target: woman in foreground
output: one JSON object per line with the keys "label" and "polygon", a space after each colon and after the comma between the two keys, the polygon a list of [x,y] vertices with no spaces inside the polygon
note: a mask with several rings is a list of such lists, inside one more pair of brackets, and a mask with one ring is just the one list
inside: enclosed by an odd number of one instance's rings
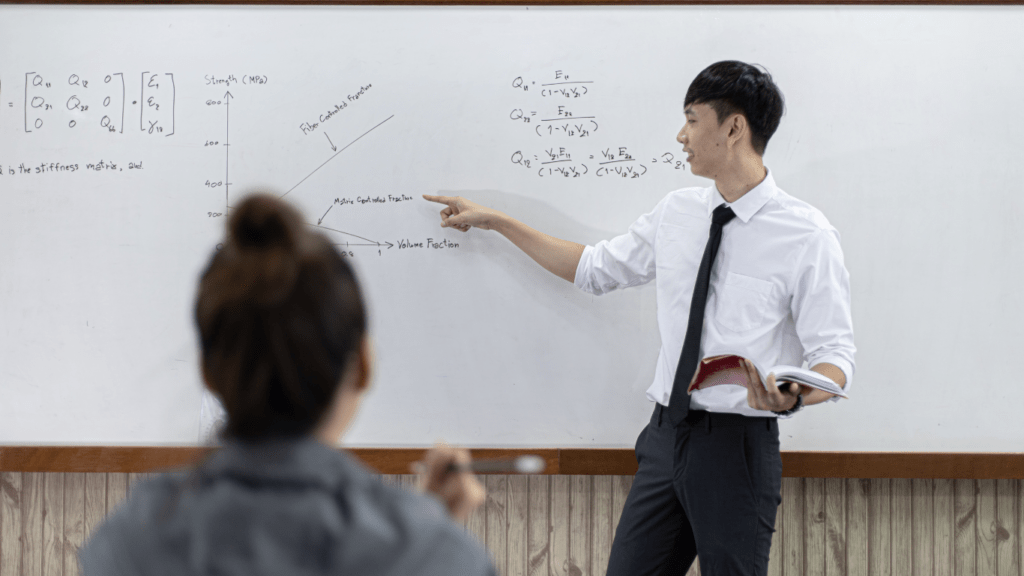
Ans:
{"label": "woman in foreground", "polygon": [[463,519],[484,500],[483,488],[469,472],[449,472],[454,464],[468,464],[468,452],[438,447],[426,454],[422,483],[428,496],[385,485],[356,460],[334,448],[356,412],[371,375],[371,362],[363,301],[353,272],[323,235],[308,230],[295,210],[272,196],[253,196],[244,201],[229,218],[227,242],[212,258],[200,281],[195,311],[202,352],[204,382],[221,401],[229,417],[221,435],[222,447],[192,470],[164,474],[133,487],[131,495],[98,529],[79,553],[84,574],[109,576],[123,574],[311,575],[315,574],[404,575],[496,575],[486,553],[452,518]]}

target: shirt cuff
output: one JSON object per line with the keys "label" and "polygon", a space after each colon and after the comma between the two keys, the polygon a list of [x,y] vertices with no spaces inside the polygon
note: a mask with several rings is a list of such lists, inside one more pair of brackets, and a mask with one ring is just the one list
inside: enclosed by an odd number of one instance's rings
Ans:
{"label": "shirt cuff", "polygon": [[[852,384],[854,371],[852,363],[839,356],[827,356],[815,359],[813,364],[808,367],[824,363],[828,363],[836,366],[842,371],[846,379],[846,383],[843,387],[844,392],[849,393]],[[826,401],[831,402],[837,402],[843,398],[839,396],[833,396]]]}
{"label": "shirt cuff", "polygon": [[594,292],[588,288],[590,282],[588,281],[589,271],[591,267],[590,262],[594,246],[586,245],[578,263],[574,278],[574,285],[579,289],[589,292]]}

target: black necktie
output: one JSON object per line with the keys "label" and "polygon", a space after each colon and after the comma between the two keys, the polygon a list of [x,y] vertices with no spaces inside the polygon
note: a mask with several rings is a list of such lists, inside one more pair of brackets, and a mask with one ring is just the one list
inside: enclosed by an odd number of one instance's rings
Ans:
{"label": "black necktie", "polygon": [[690,400],[687,389],[698,365],[701,339],[711,272],[720,244],[723,226],[736,216],[731,208],[723,204],[714,210],[708,239],[698,273],[692,296],[686,333],[670,397],[669,410],[670,421],[677,426],[688,414]]}

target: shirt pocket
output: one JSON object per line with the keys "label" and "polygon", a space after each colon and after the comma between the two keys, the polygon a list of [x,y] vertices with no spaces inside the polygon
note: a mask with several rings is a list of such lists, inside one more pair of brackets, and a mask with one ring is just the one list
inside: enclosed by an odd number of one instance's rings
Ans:
{"label": "shirt pocket", "polygon": [[773,286],[772,282],[731,272],[728,272],[717,299],[716,321],[722,326],[737,332],[747,331],[760,326],[763,322],[770,303]]}

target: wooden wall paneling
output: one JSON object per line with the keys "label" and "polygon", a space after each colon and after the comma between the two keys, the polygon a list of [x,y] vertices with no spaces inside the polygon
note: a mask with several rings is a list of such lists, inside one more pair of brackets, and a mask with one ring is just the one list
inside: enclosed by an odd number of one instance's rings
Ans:
{"label": "wooden wall paneling", "polygon": [[830,576],[843,576],[847,574],[846,526],[847,522],[846,511],[846,493],[845,478],[826,478],[824,482],[825,506],[825,575]]}
{"label": "wooden wall paneling", "polygon": [[934,547],[933,492],[933,482],[928,479],[913,479],[911,483],[912,532],[912,539],[911,544],[913,553],[912,566],[912,575],[917,576],[933,576]]}
{"label": "wooden wall paneling", "polygon": [[111,514],[125,499],[127,495],[128,478],[126,473],[107,473],[107,488],[106,511],[107,515]]}
{"label": "wooden wall paneling", "polygon": [[569,576],[570,572],[570,503],[571,477],[566,475],[558,475],[551,478],[551,491],[550,516],[551,528],[550,551],[552,572],[552,576]]}
{"label": "wooden wall paneling", "polygon": [[996,487],[995,480],[977,480],[977,537],[976,541],[977,571],[978,576],[997,576],[996,544]]}
{"label": "wooden wall paneling", "polygon": [[783,538],[782,527],[782,512],[780,503],[780,507],[775,516],[774,530],[771,548],[769,552],[769,558],[767,576],[782,576],[782,561],[783,549],[782,542]]}
{"label": "wooden wall paneling", "polygon": [[521,475],[514,474],[507,477],[507,531],[507,565],[506,576],[526,576],[528,565],[528,552],[529,492],[529,477]]}
{"label": "wooden wall paneling", "polygon": [[630,490],[633,482],[633,476],[620,475],[613,477],[612,494],[612,534],[613,540]]}
{"label": "wooden wall paneling", "polygon": [[997,573],[1001,576],[1021,576],[1017,541],[1019,537],[1019,527],[1017,519],[1017,511],[1019,503],[1017,488],[1018,480],[1004,479],[996,481],[996,500],[997,504],[995,533],[996,543]]}
{"label": "wooden wall paneling", "polygon": [[[485,504],[476,508],[469,516],[466,523],[467,531],[475,536],[481,544],[486,545],[486,499]],[[481,483],[484,484],[485,490],[487,489],[485,478],[480,478]]]}
{"label": "wooden wall paneling", "polygon": [[570,477],[570,507],[569,521],[570,525],[569,540],[569,549],[570,575],[577,574],[584,576],[592,576],[590,556],[591,546],[591,480],[591,476],[575,475]]}
{"label": "wooden wall paneling", "polygon": [[870,481],[866,479],[846,479],[846,504],[847,514],[846,537],[846,555],[847,575],[852,576],[869,576],[869,505]]}
{"label": "wooden wall paneling", "polygon": [[870,576],[892,576],[891,531],[891,480],[882,478],[869,479],[869,492],[868,515],[869,530],[868,557],[868,572]]}
{"label": "wooden wall paneling", "polygon": [[486,505],[486,529],[485,544],[490,551],[500,574],[505,575],[507,563],[507,528],[506,509],[508,497],[507,492],[507,475],[490,475],[485,477],[485,483],[487,491]]}
{"label": "wooden wall paneling", "polygon": [[1021,576],[1024,576],[1024,479],[1015,480],[1016,484],[1017,494],[1016,500],[1017,504],[1015,529],[1016,538],[1015,555]]}
{"label": "wooden wall paneling", "polygon": [[84,473],[65,473],[63,513],[64,512],[62,545],[63,553],[63,564],[62,575],[67,576],[78,576],[80,572],[78,562],[78,552],[84,541],[85,507],[85,478]]}
{"label": "wooden wall paneling", "polygon": [[22,576],[41,576],[43,572],[43,550],[44,546],[43,527],[44,494],[46,473],[22,473],[21,511],[22,517],[22,551],[21,555],[22,571]]}
{"label": "wooden wall paneling", "polygon": [[43,547],[42,572],[44,576],[63,576],[63,533],[64,473],[47,473],[44,480],[43,501]]}
{"label": "wooden wall paneling", "polygon": [[[770,576],[834,574],[894,576],[915,575],[942,576],[967,575],[1021,576],[1023,498],[1020,480],[862,479],[784,478],[768,572]],[[487,502],[467,520],[467,530],[482,537],[503,576],[603,576],[614,532],[632,482],[631,476],[490,476],[481,477],[489,492]],[[150,475],[118,473],[40,473],[0,472],[0,576],[77,574],[77,551],[104,517],[115,509],[129,488]],[[415,475],[383,475],[385,483],[414,489]],[[687,574],[700,574],[696,563]]]}
{"label": "wooden wall paneling", "polygon": [[805,540],[805,571],[801,574],[814,575],[825,574],[826,538],[825,523],[824,478],[808,478],[804,480],[805,518],[804,534]]}
{"label": "wooden wall paneling", "polygon": [[0,476],[0,576],[21,576],[21,551],[22,521],[21,509],[22,487],[22,472],[2,472]]}
{"label": "wooden wall paneling", "polygon": [[955,529],[954,504],[954,484],[952,480],[944,479],[935,479],[933,483],[933,560],[934,576],[952,576],[954,572],[954,551]]}
{"label": "wooden wall paneling", "polygon": [[608,566],[609,554],[612,541],[612,476],[604,475],[592,477],[592,496],[591,519],[592,526],[591,539],[591,573],[596,576],[606,574]]}
{"label": "wooden wall paneling", "polygon": [[954,486],[954,519],[955,525],[954,540],[954,576],[975,576],[977,572],[976,553],[977,532],[976,527],[976,485],[974,480],[956,480]]}
{"label": "wooden wall paneling", "polygon": [[107,473],[85,473],[84,500],[84,538],[86,542],[105,517],[107,509]]}
{"label": "wooden wall paneling", "polygon": [[805,520],[804,509],[803,478],[782,478],[783,559],[783,567],[782,572],[784,576],[800,576],[805,574],[804,527]]}
{"label": "wooden wall paneling", "polygon": [[550,505],[551,493],[550,489],[551,477],[538,475],[529,477],[528,484],[528,508],[527,541],[528,576],[549,576],[553,573],[551,564],[550,543],[551,538]]}
{"label": "wooden wall paneling", "polygon": [[892,572],[894,576],[911,575],[913,567],[913,540],[912,481],[908,479],[891,479],[891,499],[890,503],[891,525],[891,546]]}

